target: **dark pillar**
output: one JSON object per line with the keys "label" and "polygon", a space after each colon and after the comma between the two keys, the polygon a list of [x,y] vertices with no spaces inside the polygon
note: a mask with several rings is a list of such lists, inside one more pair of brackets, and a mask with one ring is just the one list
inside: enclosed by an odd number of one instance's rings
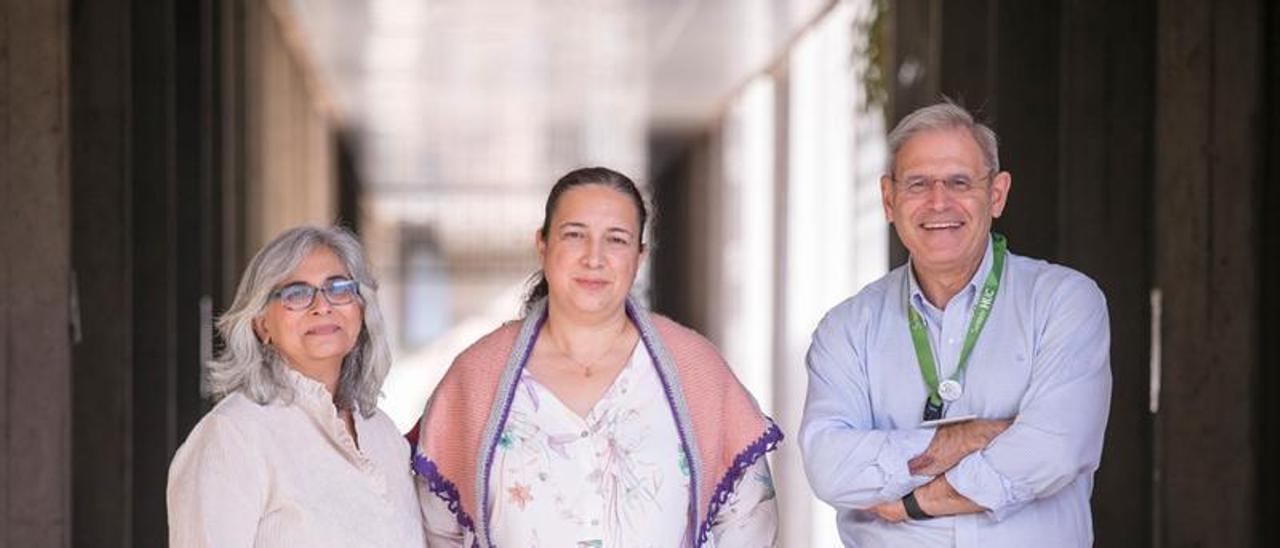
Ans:
{"label": "dark pillar", "polygon": [[133,480],[133,544],[159,547],[167,541],[166,522],[154,518],[166,514],[164,499],[168,461],[177,445],[176,416],[178,313],[176,137],[174,1],[137,3],[132,6],[133,66],[132,105],[133,178],[132,199],[132,240],[134,276],[133,375]]}
{"label": "dark pillar", "polygon": [[[1074,225],[1077,221],[1065,217],[1058,207],[1065,183],[1059,168],[1064,164],[1059,155],[1061,143],[1060,120],[1069,116],[1094,116],[1090,113],[1066,112],[1060,102],[1064,97],[1061,92],[1060,59],[1072,56],[1073,52],[1061,50],[1061,19],[1067,12],[1059,1],[1013,2],[998,3],[994,96],[972,102],[972,107],[980,106],[1000,137],[1001,168],[1013,174],[1013,184],[1005,214],[995,223],[995,230],[1004,232],[1010,239],[1011,249],[1018,253],[1060,262],[1060,224]],[[968,34],[986,32],[986,26],[958,33],[955,41],[945,43],[945,47],[982,47],[971,43]],[[944,80],[943,91],[950,89],[950,83]],[[1107,40],[1101,35],[1095,39]]]}
{"label": "dark pillar", "polygon": [[1163,384],[1157,425],[1161,463],[1157,504],[1160,520],[1158,544],[1174,546],[1247,546],[1256,544],[1254,513],[1259,494],[1257,489],[1254,403],[1258,361],[1257,304],[1257,268],[1254,203],[1258,173],[1260,14],[1256,0],[1206,3],[1192,0],[1159,1],[1155,174],[1156,282],[1163,292]]}
{"label": "dark pillar", "polygon": [[219,275],[222,257],[220,252],[222,193],[218,191],[222,175],[220,159],[222,143],[218,138],[219,62],[217,4],[214,0],[176,2],[174,29],[175,42],[176,222],[177,298],[176,430],[179,443],[207,410],[199,395],[204,361],[211,358],[212,316],[215,306],[222,299]]}
{"label": "dark pillar", "polygon": [[[1069,2],[1061,18],[1060,98],[1049,101],[1059,105],[1058,124],[1061,145],[1037,144],[1060,152],[1060,160],[1053,192],[1045,192],[1050,215],[1057,211],[1057,259],[1095,278],[1107,296],[1111,324],[1112,402],[1101,468],[1095,477],[1093,512],[1098,546],[1131,547],[1150,546],[1152,435],[1149,404],[1151,206],[1152,140],[1154,77],[1154,5],[1147,0],[1127,2],[1083,1]],[[1037,193],[1041,181],[1015,177],[1014,194]]]}
{"label": "dark pillar", "polygon": [[73,211],[72,260],[78,276],[82,339],[75,346],[73,476],[74,493],[73,539],[80,546],[130,546],[133,484],[132,446],[133,426],[133,304],[131,218],[131,176],[130,87],[131,47],[129,2],[79,2],[71,15],[71,102],[73,131]]}
{"label": "dark pillar", "polygon": [[247,120],[245,71],[246,65],[245,0],[232,0],[213,3],[217,45],[215,54],[217,58],[215,85],[212,94],[214,101],[212,107],[216,113],[214,129],[218,136],[219,169],[214,191],[221,195],[218,217],[221,229],[217,233],[217,248],[220,259],[216,273],[219,289],[215,293],[214,310],[225,310],[233,298],[241,271],[247,264],[250,256],[245,244],[248,240],[246,214],[246,134]]}
{"label": "dark pillar", "polygon": [[697,229],[692,220],[696,207],[696,192],[690,186],[706,180],[699,175],[700,157],[706,155],[705,137],[689,136],[659,135],[651,138],[649,171],[652,188],[653,218],[653,239],[650,255],[652,290],[652,305],[654,309],[696,329],[706,329],[706,309],[700,305],[697,287],[692,286],[691,280],[705,280],[706,276],[689,276],[698,257],[706,255],[699,246],[706,238],[691,236]]}
{"label": "dark pillar", "polygon": [[334,141],[336,166],[338,223],[359,234],[360,228],[360,211],[361,181],[356,149],[355,132],[347,130],[337,132]]}
{"label": "dark pillar", "polygon": [[927,104],[939,100],[942,93],[973,111],[981,117],[989,119],[995,115],[993,103],[996,97],[998,52],[1002,41],[1008,42],[1008,33],[1000,33],[997,25],[1001,11],[997,0],[953,0],[934,3],[933,11],[940,12],[941,25],[933,34],[938,37],[937,43],[948,47],[937,47],[937,85],[942,86],[930,97],[923,97]]}
{"label": "dark pillar", "polygon": [[[1280,149],[1280,3],[1264,1],[1262,9],[1263,65],[1262,118],[1264,142],[1261,155],[1263,174],[1255,180],[1260,199],[1254,213],[1259,233],[1258,253],[1259,321],[1259,336],[1255,344],[1261,360],[1259,389],[1253,406],[1259,413],[1260,452],[1258,458],[1259,481],[1258,493],[1280,493],[1280,472],[1271,463],[1280,462],[1280,406],[1274,405],[1275,394],[1280,393],[1280,375],[1273,345],[1269,346],[1264,342],[1270,334],[1280,333],[1280,317],[1273,312],[1280,309],[1280,286],[1273,282],[1280,279],[1280,223],[1263,221],[1280,209]],[[1280,510],[1280,503],[1272,497],[1263,496],[1257,499],[1258,504],[1254,514],[1258,532],[1257,545],[1273,546],[1280,542],[1280,535],[1270,521]]]}
{"label": "dark pillar", "polygon": [[74,207],[73,261],[81,275],[82,340],[75,348],[75,543],[87,546],[163,546],[167,541],[165,492],[169,459],[205,408],[199,394],[202,361],[211,351],[210,325],[214,304],[221,298],[222,156],[219,111],[220,12],[213,1],[141,3],[117,0],[79,4],[71,16],[73,79],[71,103],[75,126],[73,167]]}

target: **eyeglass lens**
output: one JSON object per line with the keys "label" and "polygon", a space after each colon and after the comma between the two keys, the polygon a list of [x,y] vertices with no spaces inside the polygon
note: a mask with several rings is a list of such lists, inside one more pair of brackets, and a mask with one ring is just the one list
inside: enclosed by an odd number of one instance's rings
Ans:
{"label": "eyeglass lens", "polygon": [[358,284],[353,280],[342,278],[334,278],[325,282],[324,287],[318,288],[302,282],[290,284],[278,290],[277,294],[285,308],[291,310],[302,310],[310,308],[313,303],[317,292],[323,293],[327,302],[331,305],[342,305],[352,303],[358,292]]}

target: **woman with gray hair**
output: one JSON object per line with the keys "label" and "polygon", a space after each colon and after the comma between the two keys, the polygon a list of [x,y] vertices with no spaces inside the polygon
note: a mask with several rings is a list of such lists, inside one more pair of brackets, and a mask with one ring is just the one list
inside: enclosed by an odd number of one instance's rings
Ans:
{"label": "woman with gray hair", "polygon": [[226,344],[223,352],[208,365],[208,394],[219,402],[193,429],[171,463],[167,493],[171,546],[420,546],[425,544],[419,508],[409,466],[410,448],[388,417],[377,408],[377,398],[391,362],[373,280],[358,240],[342,228],[298,227],[278,235],[251,260],[229,310],[217,322]]}

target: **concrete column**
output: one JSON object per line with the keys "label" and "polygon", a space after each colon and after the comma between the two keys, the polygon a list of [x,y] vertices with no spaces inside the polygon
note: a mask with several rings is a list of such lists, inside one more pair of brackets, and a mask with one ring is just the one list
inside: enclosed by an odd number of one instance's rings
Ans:
{"label": "concrete column", "polygon": [[70,222],[69,177],[67,4],[60,0],[37,2],[0,0],[0,546],[65,546],[70,544],[70,431],[69,256]]}
{"label": "concrete column", "polygon": [[245,4],[245,69],[244,76],[246,117],[245,142],[246,250],[250,255],[282,230],[303,223],[332,223],[337,215],[337,197],[335,149],[333,143],[334,123],[323,88],[318,83],[315,66],[301,40],[297,24],[287,3],[276,0],[247,0]]}

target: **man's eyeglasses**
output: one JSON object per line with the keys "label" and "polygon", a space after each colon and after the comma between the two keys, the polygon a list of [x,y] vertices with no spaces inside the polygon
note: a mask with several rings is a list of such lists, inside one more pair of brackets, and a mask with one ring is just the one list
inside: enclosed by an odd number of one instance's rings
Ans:
{"label": "man's eyeglasses", "polygon": [[974,179],[967,175],[960,174],[944,177],[922,176],[913,176],[900,180],[895,178],[891,179],[903,193],[912,196],[922,196],[932,189],[935,183],[941,182],[948,193],[953,194],[964,194],[980,186],[986,180],[990,180],[995,174],[994,170],[985,176]]}
{"label": "man's eyeglasses", "polygon": [[304,282],[297,282],[286,285],[270,293],[271,298],[280,300],[285,309],[293,311],[301,311],[311,309],[317,293],[323,293],[326,301],[333,306],[345,305],[354,302],[359,295],[359,283],[353,280],[341,277],[335,277],[325,281],[322,287],[316,287]]}

